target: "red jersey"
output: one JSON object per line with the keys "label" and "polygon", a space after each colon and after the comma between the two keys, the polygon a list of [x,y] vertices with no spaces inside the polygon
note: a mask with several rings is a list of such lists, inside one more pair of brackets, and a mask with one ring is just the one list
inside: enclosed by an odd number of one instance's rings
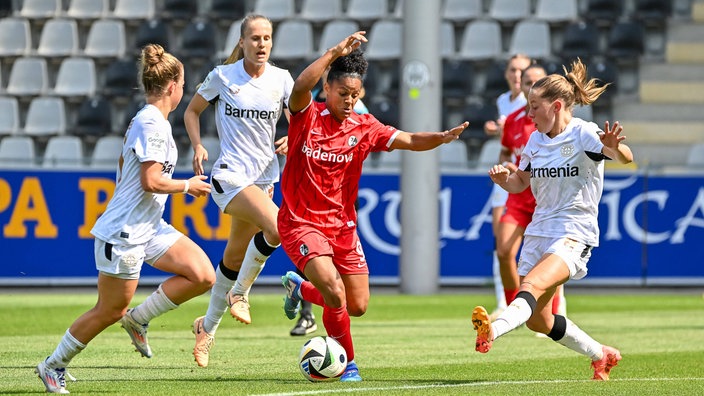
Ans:
{"label": "red jersey", "polygon": [[357,197],[359,180],[361,176],[363,162],[372,151],[387,151],[398,132],[396,128],[383,124],[370,114],[359,114],[353,113],[341,123],[336,120],[327,109],[325,103],[312,102],[309,106],[297,113],[291,115],[288,137],[288,153],[280,184],[283,197],[277,220],[290,225],[301,223],[332,231],[356,226],[356,212],[354,206]]}
{"label": "red jersey", "polygon": [[[503,132],[501,139],[501,144],[512,152],[516,159],[516,165],[520,164],[520,158],[524,148],[528,141],[530,136],[536,129],[535,125],[528,115],[524,107],[508,115],[504,123]],[[517,194],[510,194],[506,205],[509,206],[509,199],[511,205],[518,205],[522,209],[532,213],[536,205],[535,199],[530,188],[528,188],[522,192]]]}

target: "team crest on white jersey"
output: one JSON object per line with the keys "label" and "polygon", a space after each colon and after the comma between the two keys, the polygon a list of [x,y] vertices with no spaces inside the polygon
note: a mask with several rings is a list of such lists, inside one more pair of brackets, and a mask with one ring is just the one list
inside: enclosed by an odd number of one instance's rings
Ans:
{"label": "team crest on white jersey", "polygon": [[560,153],[562,157],[570,157],[573,155],[575,150],[573,145],[571,144],[565,144],[567,145],[563,145],[560,149]]}
{"label": "team crest on white jersey", "polygon": [[238,86],[233,84],[229,86],[228,87],[229,91],[234,95],[236,95],[240,92],[241,88]]}
{"label": "team crest on white jersey", "polygon": [[358,138],[355,136],[350,136],[348,139],[348,144],[351,148],[352,147],[356,146],[358,142]]}

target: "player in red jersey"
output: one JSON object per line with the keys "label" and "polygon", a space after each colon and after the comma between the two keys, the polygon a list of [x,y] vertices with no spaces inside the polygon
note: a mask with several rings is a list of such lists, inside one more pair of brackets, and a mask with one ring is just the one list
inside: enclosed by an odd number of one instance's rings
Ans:
{"label": "player in red jersey", "polygon": [[[356,364],[350,328],[350,316],[360,316],[365,313],[369,299],[369,272],[356,229],[356,212],[354,208],[363,161],[371,152],[398,149],[425,151],[455,140],[468,125],[467,121],[447,131],[408,133],[380,123],[372,114],[358,115],[352,109],[359,98],[367,63],[361,51],[355,51],[366,38],[362,30],[349,36],[327,51],[304,70],[296,80],[289,100],[290,120],[287,161],[281,180],[282,202],[278,217],[278,226],[283,248],[298,269],[302,270],[309,281],[305,281],[292,270],[281,279],[287,291],[284,309],[289,320],[295,318],[301,299],[323,307],[322,319],[328,335],[339,341],[346,351],[349,363],[340,381],[362,381]],[[311,92],[329,65],[330,69],[327,80],[325,104],[313,102]]]}

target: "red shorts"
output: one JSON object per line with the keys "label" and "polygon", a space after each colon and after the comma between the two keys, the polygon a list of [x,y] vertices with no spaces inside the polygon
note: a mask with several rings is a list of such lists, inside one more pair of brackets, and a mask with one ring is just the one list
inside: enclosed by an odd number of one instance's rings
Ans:
{"label": "red shorts", "polygon": [[331,256],[333,263],[340,274],[369,274],[367,263],[360,241],[355,228],[346,229],[333,236],[329,235],[311,225],[298,225],[293,228],[279,222],[279,232],[283,249],[294,264],[299,270],[303,271],[306,265],[311,259],[321,256]]}
{"label": "red shorts", "polygon": [[509,194],[506,204],[506,209],[500,220],[503,223],[516,224],[525,229],[531,221],[535,208],[535,201],[531,193],[528,197],[524,192],[520,194]]}

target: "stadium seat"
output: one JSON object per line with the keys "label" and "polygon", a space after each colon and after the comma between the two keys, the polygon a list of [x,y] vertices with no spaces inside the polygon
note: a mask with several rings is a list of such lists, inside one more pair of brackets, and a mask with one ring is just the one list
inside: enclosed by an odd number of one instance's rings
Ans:
{"label": "stadium seat", "polygon": [[547,22],[551,25],[562,25],[577,20],[578,16],[578,7],[577,0],[537,0],[536,9],[534,15],[536,19],[542,20]]}
{"label": "stadium seat", "polygon": [[498,112],[495,103],[490,101],[477,101],[468,103],[463,110],[462,115],[462,119],[469,122],[469,127],[460,135],[460,139],[466,142],[469,152],[473,154],[477,152],[487,139],[491,138],[484,133],[484,125],[486,121],[492,120],[496,120],[498,116]]}
{"label": "stadium seat", "polygon": [[73,134],[81,137],[87,140],[95,140],[99,137],[110,134],[112,130],[112,108],[109,100],[99,97],[94,97],[90,98],[86,98],[81,104],[77,112],[75,126],[73,129]]}
{"label": "stadium seat", "polygon": [[596,26],[591,23],[584,21],[579,21],[567,25],[564,30],[563,34],[562,47],[558,54],[567,62],[580,58],[585,62],[589,62],[591,58],[599,54],[599,45],[600,35]]}
{"label": "stadium seat", "polygon": [[611,27],[608,38],[607,55],[612,59],[620,63],[624,61],[637,62],[638,57],[643,54],[645,42],[645,34],[643,26],[638,21],[619,21]]}
{"label": "stadium seat", "polygon": [[9,136],[0,140],[0,168],[32,168],[36,166],[35,146],[32,138],[27,136]]}
{"label": "stadium seat", "polygon": [[313,23],[319,24],[338,19],[343,16],[342,5],[342,0],[303,0],[299,17],[305,20],[307,20]]}
{"label": "stadium seat", "polygon": [[440,163],[440,168],[443,170],[460,170],[468,168],[468,154],[465,142],[461,140],[457,140],[447,144],[443,144],[439,147]]}
{"label": "stadium seat", "polygon": [[156,8],[155,4],[155,0],[115,0],[115,4],[112,16],[115,18],[122,19],[126,21],[138,21],[150,19],[154,17]]}
{"label": "stadium seat", "polygon": [[455,58],[457,50],[456,47],[455,32],[454,27],[452,23],[448,21],[443,21],[440,26],[441,54],[442,59]]}
{"label": "stadium seat", "polygon": [[110,5],[109,0],[71,0],[66,14],[68,17],[79,20],[92,20],[105,18],[110,14]]}
{"label": "stadium seat", "polygon": [[509,43],[509,54],[524,54],[534,59],[546,59],[550,57],[552,53],[551,48],[551,37],[550,28],[547,22],[529,19],[520,21],[515,25]]}
{"label": "stadium seat", "polygon": [[623,13],[624,5],[625,0],[586,0],[586,6],[583,15],[589,20],[601,26],[609,26],[616,22],[620,18]]}
{"label": "stadium seat", "polygon": [[139,92],[138,72],[136,63],[134,61],[125,59],[118,59],[109,64],[103,73],[104,83],[102,87],[102,94],[109,98],[115,98],[127,100]]}
{"label": "stadium seat", "polygon": [[687,166],[699,168],[704,168],[704,143],[698,143],[691,146],[689,150],[686,162]]}
{"label": "stadium seat", "polygon": [[400,59],[403,48],[402,33],[403,27],[401,22],[389,20],[379,20],[373,24],[368,35],[369,41],[366,45],[365,56],[370,60],[384,61]]}
{"label": "stadium seat", "polygon": [[61,15],[62,9],[62,0],[23,0],[18,15],[23,18],[34,19],[49,19]]}
{"label": "stadium seat", "polygon": [[132,49],[134,54],[136,55],[140,54],[143,47],[148,44],[152,43],[161,45],[166,51],[170,51],[170,35],[168,23],[159,19],[152,19],[141,22],[135,35],[135,41],[134,46]]}
{"label": "stadium seat", "polygon": [[488,100],[495,102],[497,97],[508,90],[508,86],[505,78],[506,62],[504,61],[495,61],[486,69],[483,89],[479,93]]}
{"label": "stadium seat", "polygon": [[12,16],[14,12],[14,2],[10,1],[2,1],[4,2],[0,2],[0,18],[6,18]]}
{"label": "stadium seat", "polygon": [[349,0],[345,11],[346,17],[357,21],[364,26],[370,26],[374,21],[381,20],[387,17],[389,9],[387,0]]}
{"label": "stadium seat", "polygon": [[78,25],[76,21],[72,19],[61,19],[57,18],[48,20],[44,25],[41,32],[39,42],[37,49],[37,55],[45,57],[65,57],[77,55],[79,51],[79,44]]}
{"label": "stadium seat", "polygon": [[[169,114],[168,119],[172,126],[172,133],[175,140],[181,145],[185,145],[190,141],[186,129],[185,130],[184,115],[185,111],[191,99],[192,98],[184,96],[176,109]],[[200,117],[201,129],[201,134],[204,135],[207,128],[207,121],[206,117]]]}
{"label": "stadium seat", "polygon": [[246,14],[245,5],[246,1],[219,0],[210,0],[210,7],[206,12],[207,18],[221,24],[225,24],[229,25],[233,20],[241,20]]}
{"label": "stadium seat", "polygon": [[162,0],[163,4],[159,13],[160,17],[168,20],[185,21],[192,19],[195,16],[199,14],[198,0]]}
{"label": "stadium seat", "polygon": [[470,22],[465,28],[461,41],[458,56],[463,59],[475,61],[485,61],[494,59],[500,57],[502,53],[502,43],[501,28],[498,22],[493,20],[476,20]]}
{"label": "stadium seat", "polygon": [[24,126],[22,133],[30,136],[41,137],[56,135],[63,135],[66,131],[66,114],[65,105],[63,99],[59,97],[39,96],[31,100],[27,113]]}
{"label": "stadium seat", "polygon": [[206,60],[213,56],[216,52],[216,29],[212,22],[205,20],[194,20],[185,27],[181,35],[180,57],[183,57],[182,61],[196,61],[201,62]]}
{"label": "stadium seat", "polygon": [[613,97],[619,90],[619,69],[612,61],[597,59],[587,64],[587,71],[590,78],[596,78],[602,82],[600,83],[609,83],[611,84],[593,105],[594,106],[605,106],[610,104]]}
{"label": "stadium seat", "polygon": [[648,25],[661,26],[665,26],[668,19],[672,14],[673,2],[672,0],[635,0],[634,8],[631,16],[632,18]]}
{"label": "stadium seat", "polygon": [[314,55],[314,41],[313,28],[310,22],[303,20],[287,20],[279,23],[276,28],[273,38],[273,46],[271,56],[274,60],[283,62],[284,65],[290,65],[294,62],[301,61],[310,58]]}
{"label": "stadium seat", "polygon": [[17,98],[9,96],[0,96],[0,118],[0,135],[11,135],[16,133],[19,131],[20,123],[20,119],[19,104]]}
{"label": "stadium seat", "polygon": [[7,86],[6,92],[11,95],[20,96],[33,96],[45,94],[49,91],[49,86],[48,67],[45,58],[26,57],[16,59],[12,65]]}
{"label": "stadium seat", "polygon": [[134,97],[127,106],[124,112],[124,117],[122,121],[121,132],[126,131],[132,119],[137,113],[140,110],[145,106],[146,102],[142,95]]}
{"label": "stadium seat", "polygon": [[324,25],[321,33],[317,53],[321,54],[338,43],[343,39],[353,33],[360,30],[359,24],[357,22],[350,20],[333,20]]}
{"label": "stadium seat", "polygon": [[442,5],[441,14],[443,20],[448,21],[458,26],[464,26],[469,21],[483,17],[484,14],[482,0],[445,0]]}
{"label": "stadium seat", "polygon": [[493,19],[498,21],[503,24],[512,25],[517,22],[531,17],[531,0],[491,0],[491,5],[489,11],[489,16]]}
{"label": "stadium seat", "polygon": [[474,69],[472,63],[468,61],[449,59],[445,59],[442,63],[443,72],[442,73],[443,85],[442,94],[444,103],[447,105],[455,104],[460,106],[464,104],[466,98],[472,91],[472,80],[474,77]]}
{"label": "stadium seat", "polygon": [[85,55],[95,58],[99,60],[103,58],[118,58],[124,56],[126,51],[126,34],[124,22],[117,20],[102,19],[94,21],[87,35],[85,48],[84,51]]}
{"label": "stadium seat", "polygon": [[281,21],[293,19],[296,15],[295,0],[255,0],[255,4],[253,13],[266,16],[274,23]]}
{"label": "stadium seat", "polygon": [[95,62],[91,58],[75,57],[70,57],[64,59],[60,64],[56,79],[56,83],[53,92],[57,95],[65,97],[68,99],[81,99],[86,96],[91,96],[95,94],[97,87],[97,78]]}
{"label": "stadium seat", "polygon": [[481,149],[477,162],[475,169],[479,171],[487,171],[494,165],[498,163],[499,156],[501,149],[501,143],[498,138],[494,138],[484,142]]}
{"label": "stadium seat", "polygon": [[97,141],[94,147],[89,164],[92,169],[112,170],[117,169],[118,161],[121,155],[124,138],[121,136],[102,136]]}
{"label": "stadium seat", "polygon": [[24,56],[30,54],[32,49],[32,38],[29,20],[22,18],[11,18],[6,18],[0,19],[0,57],[15,57]]}
{"label": "stadium seat", "polygon": [[228,32],[225,39],[224,45],[218,53],[217,57],[221,62],[227,59],[238,44],[240,36],[241,30],[242,19],[238,19],[231,22],[228,28]]}
{"label": "stadium seat", "polygon": [[43,156],[42,165],[45,168],[60,169],[83,168],[83,144],[80,138],[76,136],[54,136],[49,139]]}

